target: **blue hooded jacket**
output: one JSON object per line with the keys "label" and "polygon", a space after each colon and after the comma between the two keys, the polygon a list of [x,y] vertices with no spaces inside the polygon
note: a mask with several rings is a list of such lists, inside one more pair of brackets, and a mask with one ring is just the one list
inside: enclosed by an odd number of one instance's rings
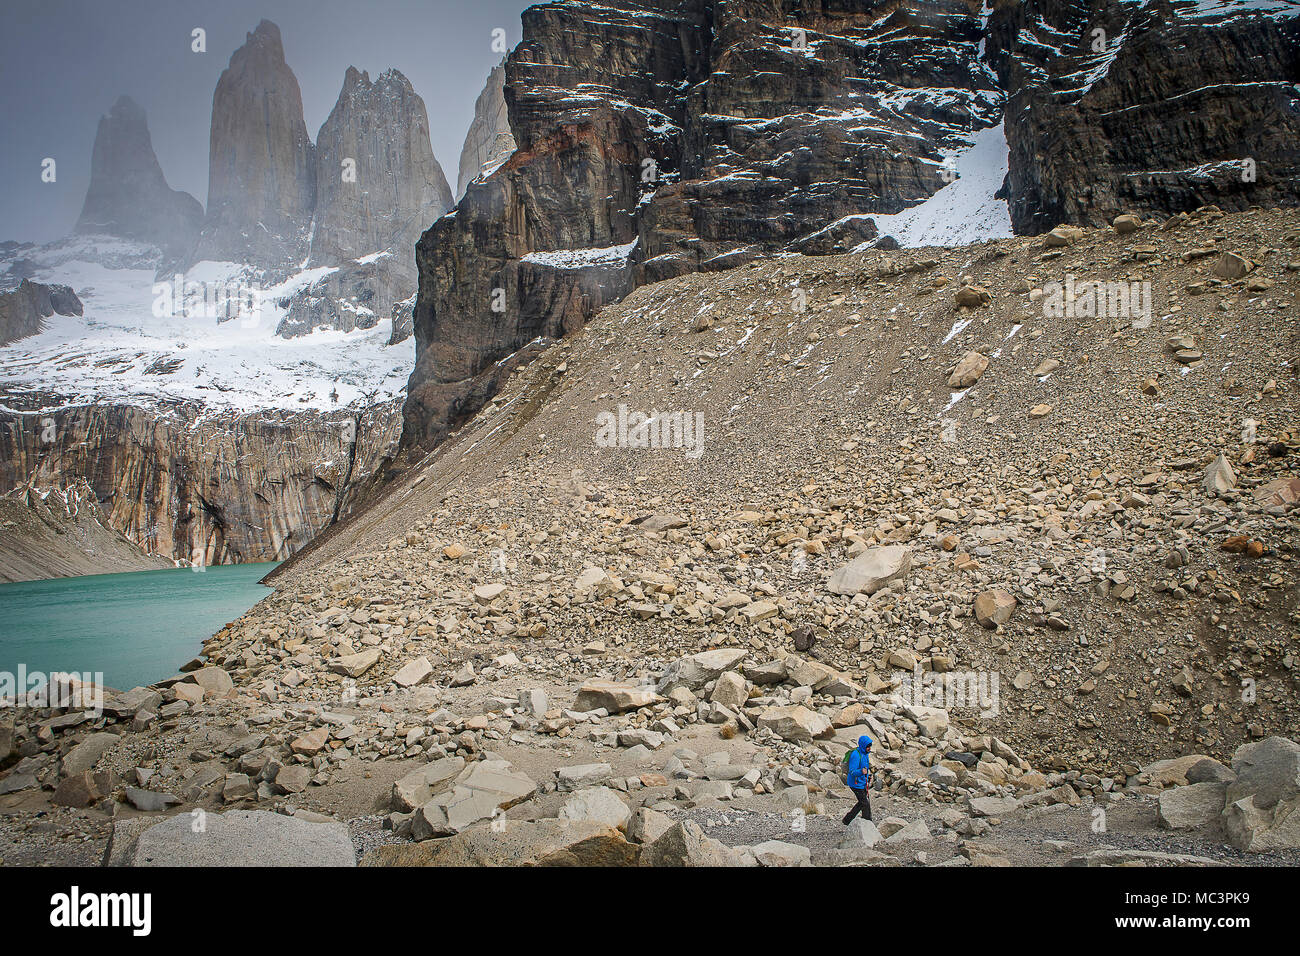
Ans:
{"label": "blue hooded jacket", "polygon": [[859,738],[858,747],[850,754],[848,764],[847,785],[854,790],[866,789],[869,785],[870,759],[870,747],[873,741],[869,736],[864,735]]}

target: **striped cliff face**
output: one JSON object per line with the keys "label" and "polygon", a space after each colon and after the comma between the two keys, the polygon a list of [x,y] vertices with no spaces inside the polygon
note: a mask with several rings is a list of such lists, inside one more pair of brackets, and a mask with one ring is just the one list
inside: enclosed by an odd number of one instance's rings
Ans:
{"label": "striped cliff face", "polygon": [[315,535],[347,514],[361,491],[395,447],[400,423],[396,401],[362,411],[221,413],[182,403],[154,409],[109,403],[69,407],[43,412],[0,414],[0,493],[29,490],[40,496],[78,482],[98,503],[98,522],[152,556],[204,565],[284,560],[305,546]]}

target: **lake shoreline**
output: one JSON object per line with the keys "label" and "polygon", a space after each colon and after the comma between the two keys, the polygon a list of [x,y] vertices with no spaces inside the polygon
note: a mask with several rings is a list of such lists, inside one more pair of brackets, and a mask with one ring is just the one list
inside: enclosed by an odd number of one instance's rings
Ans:
{"label": "lake shoreline", "polygon": [[120,573],[72,576],[0,584],[0,672],[16,673],[21,666],[30,674],[63,672],[100,675],[96,682],[123,689],[152,684],[176,676],[180,667],[201,656],[204,643],[273,591],[258,582],[275,564],[269,563],[215,566],[202,569],[170,568]]}

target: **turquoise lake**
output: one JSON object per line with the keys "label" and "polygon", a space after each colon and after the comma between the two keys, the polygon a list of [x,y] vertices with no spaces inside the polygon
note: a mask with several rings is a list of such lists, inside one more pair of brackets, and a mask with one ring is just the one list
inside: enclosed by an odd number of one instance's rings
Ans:
{"label": "turquoise lake", "polygon": [[64,578],[0,584],[0,672],[17,673],[20,663],[28,672],[102,673],[106,685],[123,691],[177,674],[178,667],[201,653],[202,643],[272,591],[256,582],[275,567],[274,563],[210,566],[201,572],[186,568]]}

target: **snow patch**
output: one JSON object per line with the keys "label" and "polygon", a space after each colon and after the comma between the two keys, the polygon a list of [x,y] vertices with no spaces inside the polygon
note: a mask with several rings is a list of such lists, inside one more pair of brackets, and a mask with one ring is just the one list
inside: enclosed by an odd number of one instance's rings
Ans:
{"label": "snow patch", "polygon": [[[935,246],[957,246],[988,239],[1007,238],[1013,235],[1008,203],[993,196],[1001,188],[1009,167],[1009,154],[1003,123],[975,133],[971,147],[955,154],[958,178],[918,205],[897,214],[873,216],[880,236],[891,235],[904,247]],[[870,248],[871,243],[865,243],[855,248],[855,252]]]}
{"label": "snow patch", "polygon": [[625,244],[608,247],[561,250],[527,253],[520,261],[562,269],[577,269],[595,266],[622,265],[630,256],[637,240]]}
{"label": "snow patch", "polygon": [[[35,265],[34,281],[71,285],[84,304],[84,316],[50,316],[43,331],[0,349],[0,380],[11,392],[48,391],[62,396],[68,405],[111,400],[147,406],[170,400],[193,401],[215,410],[301,409],[326,411],[366,401],[371,394],[381,401],[402,395],[415,358],[409,341],[390,347],[391,319],[381,319],[373,328],[342,332],[323,329],[289,340],[274,333],[289,309],[281,303],[335,271],[331,266],[306,269],[270,285],[257,269],[231,262],[200,261],[183,274],[180,300],[174,308],[155,307],[165,285],[156,284],[154,266],[138,244],[100,237],[90,241],[82,237],[19,253]],[[204,304],[212,289],[256,291],[250,299],[239,294],[216,314]],[[175,284],[174,276],[162,276],[158,283]]]}

